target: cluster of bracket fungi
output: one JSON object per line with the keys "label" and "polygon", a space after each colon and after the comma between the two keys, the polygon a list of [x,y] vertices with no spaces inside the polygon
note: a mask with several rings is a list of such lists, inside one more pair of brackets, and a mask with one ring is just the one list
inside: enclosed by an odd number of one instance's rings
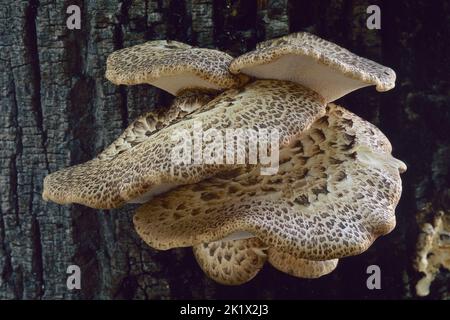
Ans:
{"label": "cluster of bracket fungi", "polygon": [[[87,162],[52,173],[45,178],[43,198],[60,204],[77,203],[96,208],[115,208],[127,203],[142,203],[133,219],[138,234],[151,247],[162,250],[180,247],[192,247],[198,263],[209,277],[222,284],[239,285],[252,279],[267,261],[276,268],[296,277],[316,278],[334,271],[340,258],[359,254],[366,250],[377,237],[388,233],[395,227],[395,210],[402,190],[400,174],[406,170],[405,164],[391,156],[391,143],[378,128],[342,107],[331,102],[358,88],[374,85],[378,91],[387,91],[395,86],[395,71],[357,55],[339,46],[308,33],[296,33],[258,44],[255,50],[235,58],[221,51],[194,47],[175,41],[157,40],[116,51],[107,58],[106,78],[118,85],[151,84],[176,96],[170,107],[156,109],[137,118],[121,136],[95,158]],[[271,128],[279,131],[279,169],[275,175],[260,175],[261,164],[232,165],[187,163],[175,164],[170,159],[174,145],[170,138],[179,130],[192,129],[194,121],[201,121],[205,128],[227,129],[232,128]]]}

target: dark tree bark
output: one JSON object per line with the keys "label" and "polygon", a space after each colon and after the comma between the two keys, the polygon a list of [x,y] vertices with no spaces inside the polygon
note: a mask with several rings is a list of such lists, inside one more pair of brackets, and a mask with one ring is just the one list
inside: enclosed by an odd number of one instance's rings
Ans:
{"label": "dark tree bark", "polygon": [[[450,7],[447,2],[415,1],[318,1],[252,0],[248,1],[204,0],[110,0],[33,0],[27,1],[1,0],[0,16],[0,299],[100,298],[105,299],[253,298],[414,298],[414,285],[419,276],[412,268],[419,228],[414,215],[422,205],[449,191],[450,129],[449,95]],[[317,280],[301,280],[284,275],[268,266],[251,282],[240,287],[224,287],[207,279],[197,265],[189,248],[159,252],[147,247],[137,236],[132,227],[133,205],[119,210],[99,211],[76,205],[64,206],[44,202],[41,197],[43,179],[49,172],[90,159],[116,138],[131,120],[156,105],[169,103],[171,97],[150,86],[118,87],[104,79],[106,57],[115,50],[153,39],[173,39],[204,47],[215,47],[235,55],[251,50],[258,41],[302,30],[307,30],[390,67],[397,71],[397,88],[381,95],[371,87],[355,92],[338,102],[378,126],[392,141],[395,156],[409,164],[408,172],[403,175],[404,192],[397,210],[398,224],[394,232],[380,239],[363,255],[342,259],[335,273]],[[366,286],[366,267],[372,264],[380,265],[382,273],[382,290],[369,291]],[[365,11],[369,4],[379,4],[382,14],[382,30],[368,30],[365,26],[367,15]],[[68,30],[66,26],[66,9],[71,3],[82,7],[82,30]],[[82,289],[69,291],[66,286],[66,268],[72,264],[80,265],[82,272]],[[429,298],[448,298],[450,277],[444,269],[433,285]]]}

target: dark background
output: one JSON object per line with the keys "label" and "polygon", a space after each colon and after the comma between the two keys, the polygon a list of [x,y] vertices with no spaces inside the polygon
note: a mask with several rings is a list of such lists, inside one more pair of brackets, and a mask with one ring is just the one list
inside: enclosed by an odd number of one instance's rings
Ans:
{"label": "dark background", "polygon": [[[450,4],[445,1],[254,1],[171,0],[105,1],[0,0],[0,298],[34,299],[79,298],[121,299],[260,298],[282,299],[327,298],[369,298],[400,299],[415,298],[414,286],[419,276],[412,268],[419,228],[415,215],[423,204],[432,202],[433,210],[442,209],[449,213],[450,114],[449,101]],[[408,171],[403,175],[404,191],[397,212],[397,228],[389,235],[377,240],[367,252],[358,256],[342,259],[334,273],[317,280],[302,280],[281,273],[268,266],[248,284],[238,287],[224,287],[206,278],[196,263],[189,248],[159,252],[147,247],[135,234],[132,224],[133,206],[118,210],[100,211],[76,205],[64,206],[44,202],[41,197],[43,179],[49,172],[90,159],[116,138],[134,118],[157,105],[170,103],[171,96],[150,86],[118,87],[104,79],[106,57],[115,50],[153,39],[172,39],[203,47],[215,47],[236,56],[254,48],[256,42],[302,30],[307,30],[394,69],[397,73],[397,87],[386,93],[377,93],[372,86],[350,94],[338,102],[379,127],[390,139],[394,147],[394,156],[408,163]],[[449,298],[450,274],[443,269],[426,299]],[[77,263],[82,269],[82,291],[68,291],[66,287],[66,267]],[[380,265],[382,274],[382,290],[369,291],[366,287],[366,267],[372,264]],[[82,7],[81,30],[67,30],[66,25],[66,9],[71,3]],[[365,25],[367,17],[366,9],[371,3],[381,6],[381,30],[368,30]]]}

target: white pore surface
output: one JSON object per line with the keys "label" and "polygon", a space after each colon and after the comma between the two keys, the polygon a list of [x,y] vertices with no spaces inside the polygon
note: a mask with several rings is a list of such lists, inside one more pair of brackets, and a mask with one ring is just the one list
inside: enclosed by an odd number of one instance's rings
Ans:
{"label": "white pore surface", "polygon": [[260,79],[271,79],[286,80],[298,83],[320,94],[327,102],[331,102],[357,89],[371,85],[361,81],[355,80],[329,67],[317,62],[313,59],[307,56],[300,56],[289,54],[278,59],[269,64],[255,66],[242,69],[242,73],[250,75]]}
{"label": "white pore surface", "polygon": [[247,239],[255,237],[252,233],[245,231],[237,231],[230,234],[224,238],[219,240],[222,241],[227,241],[240,240]]}
{"label": "white pore surface", "polygon": [[174,95],[181,90],[187,88],[202,88],[218,90],[222,88],[214,84],[194,75],[190,73],[182,73],[175,75],[169,76],[165,76],[157,79],[151,82],[150,84],[166,91]]}
{"label": "white pore surface", "polygon": [[152,188],[145,193],[140,196],[128,201],[128,203],[136,203],[140,204],[145,203],[149,201],[155,196],[166,192],[178,186],[177,184],[171,184],[167,183],[169,184],[161,184]]}

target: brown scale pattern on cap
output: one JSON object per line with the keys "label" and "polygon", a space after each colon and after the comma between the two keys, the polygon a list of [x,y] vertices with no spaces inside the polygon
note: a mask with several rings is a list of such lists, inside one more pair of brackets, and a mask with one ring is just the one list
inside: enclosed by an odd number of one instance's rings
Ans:
{"label": "brown scale pattern on cap", "polygon": [[134,221],[137,232],[150,246],[160,249],[189,246],[218,240],[238,231],[249,231],[269,246],[299,258],[315,260],[328,260],[361,253],[366,250],[378,236],[389,233],[395,225],[395,208],[401,195],[401,182],[399,171],[406,170],[405,164],[390,155],[391,146],[388,140],[376,127],[344,109],[330,104],[326,114],[287,146],[280,149],[280,168],[276,175],[260,176],[258,166],[248,173],[242,170],[227,179],[213,178],[191,185],[183,186],[157,197],[137,210]]}
{"label": "brown scale pattern on cap", "polygon": [[111,160],[119,154],[128,150],[150,138],[156,132],[187,117],[190,113],[205,111],[201,108],[219,94],[216,92],[218,91],[201,89],[191,89],[181,92],[175,99],[169,108],[164,107],[160,107],[155,110],[148,112],[141,116],[131,123],[123,133],[109,146],[96,157],[100,160]]}
{"label": "brown scale pattern on cap", "polygon": [[312,34],[304,32],[295,33],[275,39],[266,41],[258,44],[256,49],[234,59],[230,65],[230,71],[238,75],[242,69],[255,65],[267,64],[283,56],[291,54],[311,57],[319,63],[334,69],[353,79],[362,81],[368,84],[376,85],[376,89],[381,92],[391,90],[395,85],[396,74],[393,70],[368,59],[359,56],[346,49]]}
{"label": "brown scale pattern on cap", "polygon": [[223,241],[217,241],[209,243],[204,243],[193,247],[193,252],[198,263],[207,276],[219,283],[226,285],[239,285],[247,282],[254,278],[261,269],[267,259],[266,248],[260,240],[255,237],[250,239]]}
{"label": "brown scale pattern on cap", "polygon": [[[173,184],[177,185],[195,183],[212,176],[246,166],[244,165],[210,164],[195,164],[191,163],[175,165],[172,161],[172,150],[178,143],[171,138],[178,132],[185,130],[192,132],[196,121],[203,123],[203,130],[214,128],[224,131],[227,129],[249,129],[270,128],[279,130],[281,145],[287,144],[297,135],[308,128],[314,121],[325,113],[325,105],[319,96],[312,91],[292,82],[271,80],[260,80],[252,83],[241,89],[231,89],[223,93],[188,116],[151,134],[149,138],[125,150],[115,147],[98,158],[79,165],[60,170],[47,176],[44,181],[43,198],[62,204],[69,203],[78,203],[97,208],[114,208],[134,199],[163,184]],[[203,152],[209,144],[203,143]]]}
{"label": "brown scale pattern on cap", "polygon": [[301,278],[317,278],[330,273],[335,269],[338,263],[338,259],[322,261],[316,261],[297,258],[289,254],[273,248],[269,248],[259,239],[253,236],[253,238],[237,240],[220,240],[208,243],[203,243],[193,247],[194,254],[198,263],[207,276],[217,282],[226,285],[240,285],[249,281],[254,278],[263,267],[266,261],[278,270],[293,276]]}
{"label": "brown scale pattern on cap", "polygon": [[[200,48],[196,48],[186,44],[174,41],[159,40],[148,42],[113,52],[107,60],[106,78],[116,84],[132,85],[145,83],[152,84],[157,80],[169,76],[178,76],[182,74],[190,74],[208,82],[215,89],[225,89],[238,87],[244,84],[248,81],[248,77],[241,75],[237,76],[230,73],[228,67],[233,58],[229,55],[223,52],[216,50]],[[176,95],[177,92],[170,92]]]}
{"label": "brown scale pattern on cap", "polygon": [[330,273],[336,268],[338,263],[338,259],[327,260],[323,261],[317,261],[298,258],[294,256],[284,252],[277,250],[273,248],[268,248],[268,262],[275,268],[283,272],[296,277],[312,279],[317,278]]}

